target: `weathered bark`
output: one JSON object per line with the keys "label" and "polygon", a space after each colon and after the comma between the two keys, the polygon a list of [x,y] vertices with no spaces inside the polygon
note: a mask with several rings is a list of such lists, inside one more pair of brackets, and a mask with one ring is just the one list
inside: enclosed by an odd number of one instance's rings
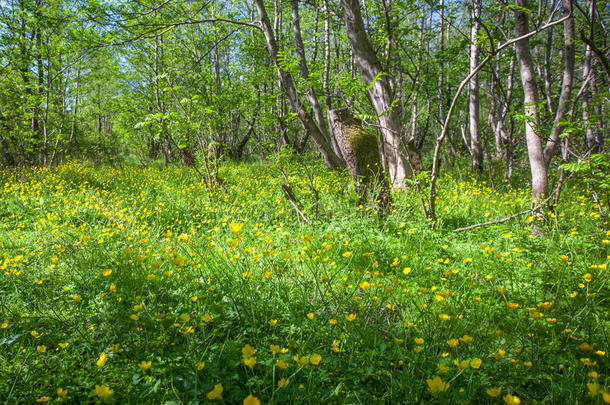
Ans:
{"label": "weathered bark", "polygon": [[383,71],[373,48],[366,34],[358,0],[342,0],[343,15],[354,61],[360,70],[361,76],[369,88],[369,94],[377,115],[380,127],[382,146],[382,151],[386,170],[388,171],[393,185],[399,187],[404,187],[404,180],[410,176],[413,169],[418,170],[421,164],[418,153],[413,146],[405,141],[402,135],[399,114],[394,102],[392,86],[389,76]]}
{"label": "weathered bark", "polygon": [[[519,40],[515,44],[516,55],[519,65],[524,94],[524,113],[528,118],[525,123],[525,133],[532,180],[532,197],[533,201],[540,201],[545,199],[548,191],[548,184],[547,167],[545,162],[541,139],[537,133],[539,122],[539,118],[537,106],[538,102],[538,92],[536,82],[536,76],[534,70],[534,66],[531,55],[529,38]],[[517,38],[526,35],[529,31],[529,19],[528,12],[520,9],[515,10],[515,34]],[[517,6],[528,10],[528,0],[517,0]]]}
{"label": "weathered bark", "polygon": [[[470,148],[472,155],[472,168],[474,172],[482,172],[483,152],[480,138],[479,127],[479,85],[478,74],[475,74],[470,81],[469,86],[469,118],[470,140]],[[470,58],[470,72],[474,71],[478,64],[479,48],[477,42],[477,37],[480,26],[481,4],[481,0],[473,0],[472,22],[471,33]]]}
{"label": "weathered bark", "polygon": [[326,166],[331,169],[335,169],[342,166],[342,161],[334,152],[329,140],[324,134],[300,101],[298,93],[291,74],[279,67],[277,55],[278,55],[278,46],[264,4],[264,0],[255,0],[260,20],[261,27],[267,42],[267,49],[274,65],[277,69],[278,74],[278,78],[285,93],[292,110],[297,116],[302,125],[305,130],[313,140],[323,157]]}
{"label": "weathered bark", "polygon": [[389,192],[389,185],[385,176],[379,151],[377,137],[375,133],[364,128],[360,120],[356,119],[347,107],[329,111],[329,119],[336,135],[339,146],[350,170],[357,192],[360,197],[360,204],[364,204],[366,201],[373,200],[377,203],[381,211],[385,211],[389,206],[391,199]]}

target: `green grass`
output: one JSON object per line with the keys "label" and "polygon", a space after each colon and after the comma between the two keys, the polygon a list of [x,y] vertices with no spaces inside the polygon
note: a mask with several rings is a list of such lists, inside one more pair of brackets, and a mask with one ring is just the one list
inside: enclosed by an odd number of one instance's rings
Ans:
{"label": "green grass", "polygon": [[[524,403],[609,403],[610,393],[608,275],[610,235],[589,196],[576,183],[565,186],[561,204],[541,223],[547,237],[532,237],[527,218],[456,234],[454,228],[504,217],[528,207],[530,190],[445,173],[439,183],[439,226],[435,231],[423,218],[416,193],[394,192],[394,213],[378,218],[371,207],[359,207],[346,173],[330,173],[317,164],[284,167],[312,225],[301,225],[294,210],[281,193],[283,178],[274,164],[225,165],[220,172],[225,184],[209,192],[188,169],[92,168],[75,163],[51,169],[0,169],[0,400],[7,404],[62,400],[75,403],[207,403],[222,384],[222,402],[240,403],[251,394],[263,403],[511,403],[516,395]],[[497,399],[489,394],[501,387]]]}

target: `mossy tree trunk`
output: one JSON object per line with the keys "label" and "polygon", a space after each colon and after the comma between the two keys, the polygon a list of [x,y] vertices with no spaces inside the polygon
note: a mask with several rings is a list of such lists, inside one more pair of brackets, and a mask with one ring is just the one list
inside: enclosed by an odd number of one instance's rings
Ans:
{"label": "mossy tree trunk", "polygon": [[376,133],[363,127],[361,121],[353,116],[349,108],[341,108],[329,111],[329,119],[336,137],[338,145],[344,157],[354,181],[356,191],[360,197],[360,203],[363,204],[372,200],[376,202],[378,210],[382,213],[389,208],[391,201],[388,182],[384,172]]}

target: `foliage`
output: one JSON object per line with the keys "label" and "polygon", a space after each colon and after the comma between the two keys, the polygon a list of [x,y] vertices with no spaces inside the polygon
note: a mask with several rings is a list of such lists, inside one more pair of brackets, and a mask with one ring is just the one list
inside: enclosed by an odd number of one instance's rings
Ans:
{"label": "foliage", "polygon": [[605,192],[606,193],[610,192],[610,153],[603,153],[601,154],[592,154],[588,159],[584,159],[578,162],[567,163],[560,166],[569,172],[574,173],[582,177],[585,183]]}
{"label": "foliage", "polygon": [[[594,198],[599,198],[598,193],[605,197],[604,199],[607,213],[607,208],[610,201],[610,153],[602,153],[600,154],[591,154],[588,158],[578,162],[566,163],[560,166],[567,171],[574,174],[585,183],[594,194]],[[603,209],[600,203],[599,210]]]}

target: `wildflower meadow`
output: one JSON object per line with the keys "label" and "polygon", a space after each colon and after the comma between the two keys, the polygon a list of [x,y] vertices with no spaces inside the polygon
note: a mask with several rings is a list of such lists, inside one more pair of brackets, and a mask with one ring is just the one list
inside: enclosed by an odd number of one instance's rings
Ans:
{"label": "wildflower meadow", "polygon": [[[610,404],[610,334],[609,278],[610,231],[583,185],[575,181],[565,184],[560,202],[542,218],[520,217],[507,222],[456,233],[454,229],[503,217],[528,208],[531,191],[524,185],[494,184],[460,171],[445,174],[439,182],[439,223],[435,228],[423,217],[417,192],[392,190],[392,212],[380,216],[373,206],[360,205],[347,173],[325,171],[320,163],[288,164],[281,174],[276,165],[262,162],[247,164],[226,163],[218,171],[224,183],[206,188],[189,167],[145,168],[130,166],[119,168],[72,163],[50,168],[0,169],[0,404],[58,403],[175,404],[219,403],[260,404],[282,403],[377,404],[427,403],[454,404]],[[280,184],[287,180],[295,188],[307,223],[282,194]],[[532,236],[531,221],[540,221],[545,237]]]}

